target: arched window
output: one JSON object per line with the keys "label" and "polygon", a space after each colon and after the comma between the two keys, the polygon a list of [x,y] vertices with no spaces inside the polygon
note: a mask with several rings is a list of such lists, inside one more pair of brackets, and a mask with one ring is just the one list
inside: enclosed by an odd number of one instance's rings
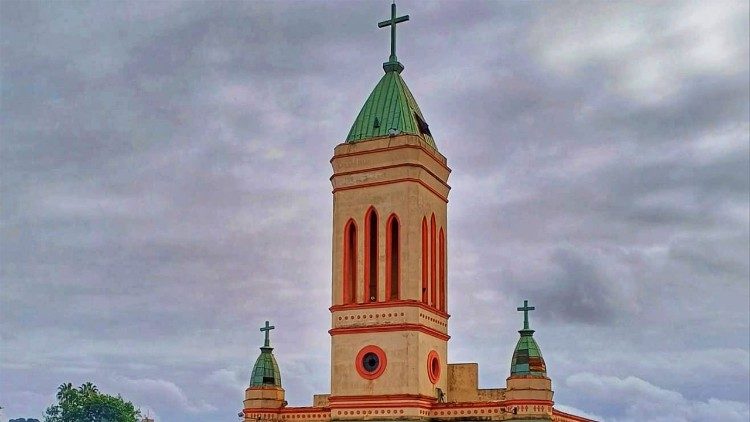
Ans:
{"label": "arched window", "polygon": [[423,217],[422,224],[422,297],[422,302],[426,304],[428,303],[428,259],[428,227],[426,218]]}
{"label": "arched window", "polygon": [[436,240],[436,222],[434,212],[431,217],[430,238],[430,291],[430,302],[431,306],[436,307],[437,305],[437,279]]}
{"label": "arched window", "polygon": [[400,226],[399,221],[396,215],[392,214],[387,221],[386,244],[386,297],[391,300],[398,300],[400,292],[399,286],[400,282]]}
{"label": "arched window", "polygon": [[365,302],[376,302],[378,298],[378,215],[374,208],[370,208],[366,214],[365,219]]}
{"label": "arched window", "polygon": [[446,265],[446,253],[445,237],[444,230],[441,228],[439,232],[439,308],[442,312],[446,310],[446,273],[445,269]]}
{"label": "arched window", "polygon": [[357,266],[357,229],[355,221],[351,219],[347,222],[344,231],[343,270],[343,303],[347,304],[356,303]]}

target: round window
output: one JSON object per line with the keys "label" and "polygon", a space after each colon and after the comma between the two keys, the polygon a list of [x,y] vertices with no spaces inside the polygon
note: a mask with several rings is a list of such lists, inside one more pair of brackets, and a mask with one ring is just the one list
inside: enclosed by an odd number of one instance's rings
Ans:
{"label": "round window", "polygon": [[386,363],[386,355],[382,349],[373,345],[363,347],[357,355],[355,363],[355,367],[360,376],[366,379],[371,380],[377,378],[385,371]]}
{"label": "round window", "polygon": [[428,355],[427,360],[427,369],[428,377],[431,383],[435,384],[439,381],[440,377],[441,368],[439,356],[436,351],[432,350]]}
{"label": "round window", "polygon": [[370,352],[365,354],[362,361],[362,365],[366,372],[370,372],[370,373],[374,372],[378,369],[379,365],[379,357],[374,353]]}

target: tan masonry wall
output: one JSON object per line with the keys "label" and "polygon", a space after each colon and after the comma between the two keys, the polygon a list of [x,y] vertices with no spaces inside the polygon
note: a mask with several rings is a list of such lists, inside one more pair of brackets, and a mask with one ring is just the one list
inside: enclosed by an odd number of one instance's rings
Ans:
{"label": "tan masonry wall", "polygon": [[506,388],[494,388],[492,389],[478,389],[478,401],[500,401],[505,400],[506,396]]}
{"label": "tan masonry wall", "polygon": [[[359,190],[340,191],[334,195],[333,246],[332,269],[333,278],[332,303],[337,306],[343,303],[343,264],[344,228],[351,218],[357,225],[357,270],[356,295],[357,303],[364,303],[365,263],[365,215],[372,205],[377,212],[379,233],[378,242],[378,302],[386,301],[386,224],[390,215],[394,214],[399,218],[401,251],[400,258],[400,299],[421,300],[422,264],[422,221],[425,217],[429,224],[431,215],[435,213],[437,232],[442,228],[446,234],[446,250],[448,241],[447,210],[444,202],[418,184],[407,182],[370,187]],[[449,263],[446,256],[446,276]]]}
{"label": "tan masonry wall", "polygon": [[458,364],[448,364],[448,383],[447,398],[448,402],[467,402],[478,401],[478,365],[475,363],[462,363]]}
{"label": "tan masonry wall", "polygon": [[318,394],[313,396],[313,407],[328,407],[330,394]]}
{"label": "tan masonry wall", "polygon": [[410,303],[399,302],[391,306],[360,306],[349,308],[335,309],[332,313],[332,329],[351,329],[373,327],[380,327],[385,328],[397,325],[412,324],[418,324],[442,334],[447,335],[447,316],[436,312],[432,309],[426,309],[419,306],[419,302],[414,301]]}
{"label": "tan masonry wall", "polygon": [[[427,356],[434,349],[437,353],[444,369],[447,351],[446,341],[420,332],[407,330],[403,331],[336,335],[332,337],[332,359],[331,406],[344,406],[348,403],[368,401],[381,402],[386,395],[404,395],[421,396],[430,401],[436,401],[436,387],[446,391],[447,378],[443,373],[435,386],[430,382],[427,372]],[[386,368],[381,376],[373,380],[368,380],[361,377],[355,369],[358,351],[372,343],[383,349],[387,357]],[[333,398],[340,398],[335,403]]]}
{"label": "tan masonry wall", "polygon": [[551,401],[553,397],[553,393],[550,378],[520,377],[509,377],[506,382],[507,386],[505,398],[508,400],[544,400]]}
{"label": "tan masonry wall", "polygon": [[333,241],[332,273],[333,277],[332,301],[334,305],[342,303],[344,227],[351,217],[357,224],[357,303],[364,303],[364,221],[367,210],[373,205],[377,211],[379,219],[378,301],[385,301],[386,266],[385,262],[386,246],[385,228],[388,217],[394,212],[399,218],[401,231],[401,299],[421,300],[422,218],[435,214],[438,229],[443,228],[446,234],[446,251],[448,234],[447,227],[447,199],[449,188],[445,183],[449,174],[444,158],[430,148],[418,137],[409,134],[352,144],[342,144],[337,147],[332,162],[334,173],[331,179],[334,190]]}
{"label": "tan masonry wall", "polygon": [[[447,198],[450,188],[446,183],[450,171],[443,156],[425,144],[419,136],[401,135],[350,144],[342,144],[336,147],[331,161],[334,173],[331,179],[333,190],[333,210],[331,394],[330,406],[337,410],[346,404],[364,406],[361,400],[372,397],[371,403],[382,399],[383,394],[415,397],[426,401],[424,405],[436,400],[436,388],[447,390],[447,350],[448,314],[422,303],[422,220],[435,216],[437,234],[441,227],[445,233],[447,252]],[[372,206],[378,215],[377,296],[374,302],[365,297],[365,217]],[[343,304],[344,230],[350,218],[357,226],[356,304]],[[387,221],[391,215],[396,215],[399,222],[399,297],[396,301],[386,296]],[[356,369],[357,354],[366,346],[377,346],[383,350],[387,362],[385,372],[373,380],[365,379]],[[437,352],[442,374],[435,385],[431,384],[428,372],[428,353]],[[355,418],[363,411],[352,408],[353,413],[340,415]],[[420,416],[422,411],[412,414],[405,410],[403,415]],[[428,283],[428,298],[432,296],[431,283]],[[434,266],[439,280],[439,264]],[[436,260],[440,252],[436,246]]]}

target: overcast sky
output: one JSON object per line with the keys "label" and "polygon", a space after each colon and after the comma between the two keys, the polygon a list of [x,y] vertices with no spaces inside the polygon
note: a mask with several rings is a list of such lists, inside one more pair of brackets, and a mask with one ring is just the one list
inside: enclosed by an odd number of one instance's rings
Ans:
{"label": "overcast sky", "polygon": [[[0,10],[2,109],[0,115],[1,244],[0,401],[8,417],[40,417],[61,383],[92,381],[107,393],[119,393],[164,422],[235,421],[262,338],[258,329],[267,318],[278,328],[271,335],[290,405],[311,405],[311,394],[328,392],[331,255],[331,156],[380,76],[389,52],[389,34],[375,25],[389,16],[389,1],[355,2],[28,2],[1,1]],[[410,86],[450,167],[449,240],[450,362],[479,362],[481,387],[504,387],[523,316],[514,310],[526,298],[538,309],[530,315],[552,379],[557,406],[609,421],[748,421],[750,386],[750,222],[748,2],[435,2],[402,0],[397,6],[412,19],[399,27],[398,55]]]}

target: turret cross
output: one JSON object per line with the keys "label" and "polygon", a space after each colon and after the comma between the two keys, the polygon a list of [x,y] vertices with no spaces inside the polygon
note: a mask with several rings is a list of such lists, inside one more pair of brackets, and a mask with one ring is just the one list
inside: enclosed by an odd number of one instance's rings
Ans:
{"label": "turret cross", "polygon": [[399,23],[405,22],[409,20],[409,15],[397,17],[395,1],[391,4],[391,19],[383,21],[378,23],[378,27],[381,28],[388,26],[392,27],[391,28],[391,53],[389,59],[389,63],[397,63],[396,52],[396,24]]}
{"label": "turret cross", "polygon": [[528,312],[536,309],[533,307],[528,306],[528,300],[524,300],[524,306],[522,307],[518,307],[516,311],[520,311],[524,312],[524,330],[529,330],[529,325]]}
{"label": "turret cross", "polygon": [[260,327],[260,331],[265,333],[265,336],[264,347],[270,347],[270,337],[269,339],[270,330],[272,330],[276,328],[275,326],[271,326],[269,322],[270,321],[265,321],[265,326],[261,328]]}

